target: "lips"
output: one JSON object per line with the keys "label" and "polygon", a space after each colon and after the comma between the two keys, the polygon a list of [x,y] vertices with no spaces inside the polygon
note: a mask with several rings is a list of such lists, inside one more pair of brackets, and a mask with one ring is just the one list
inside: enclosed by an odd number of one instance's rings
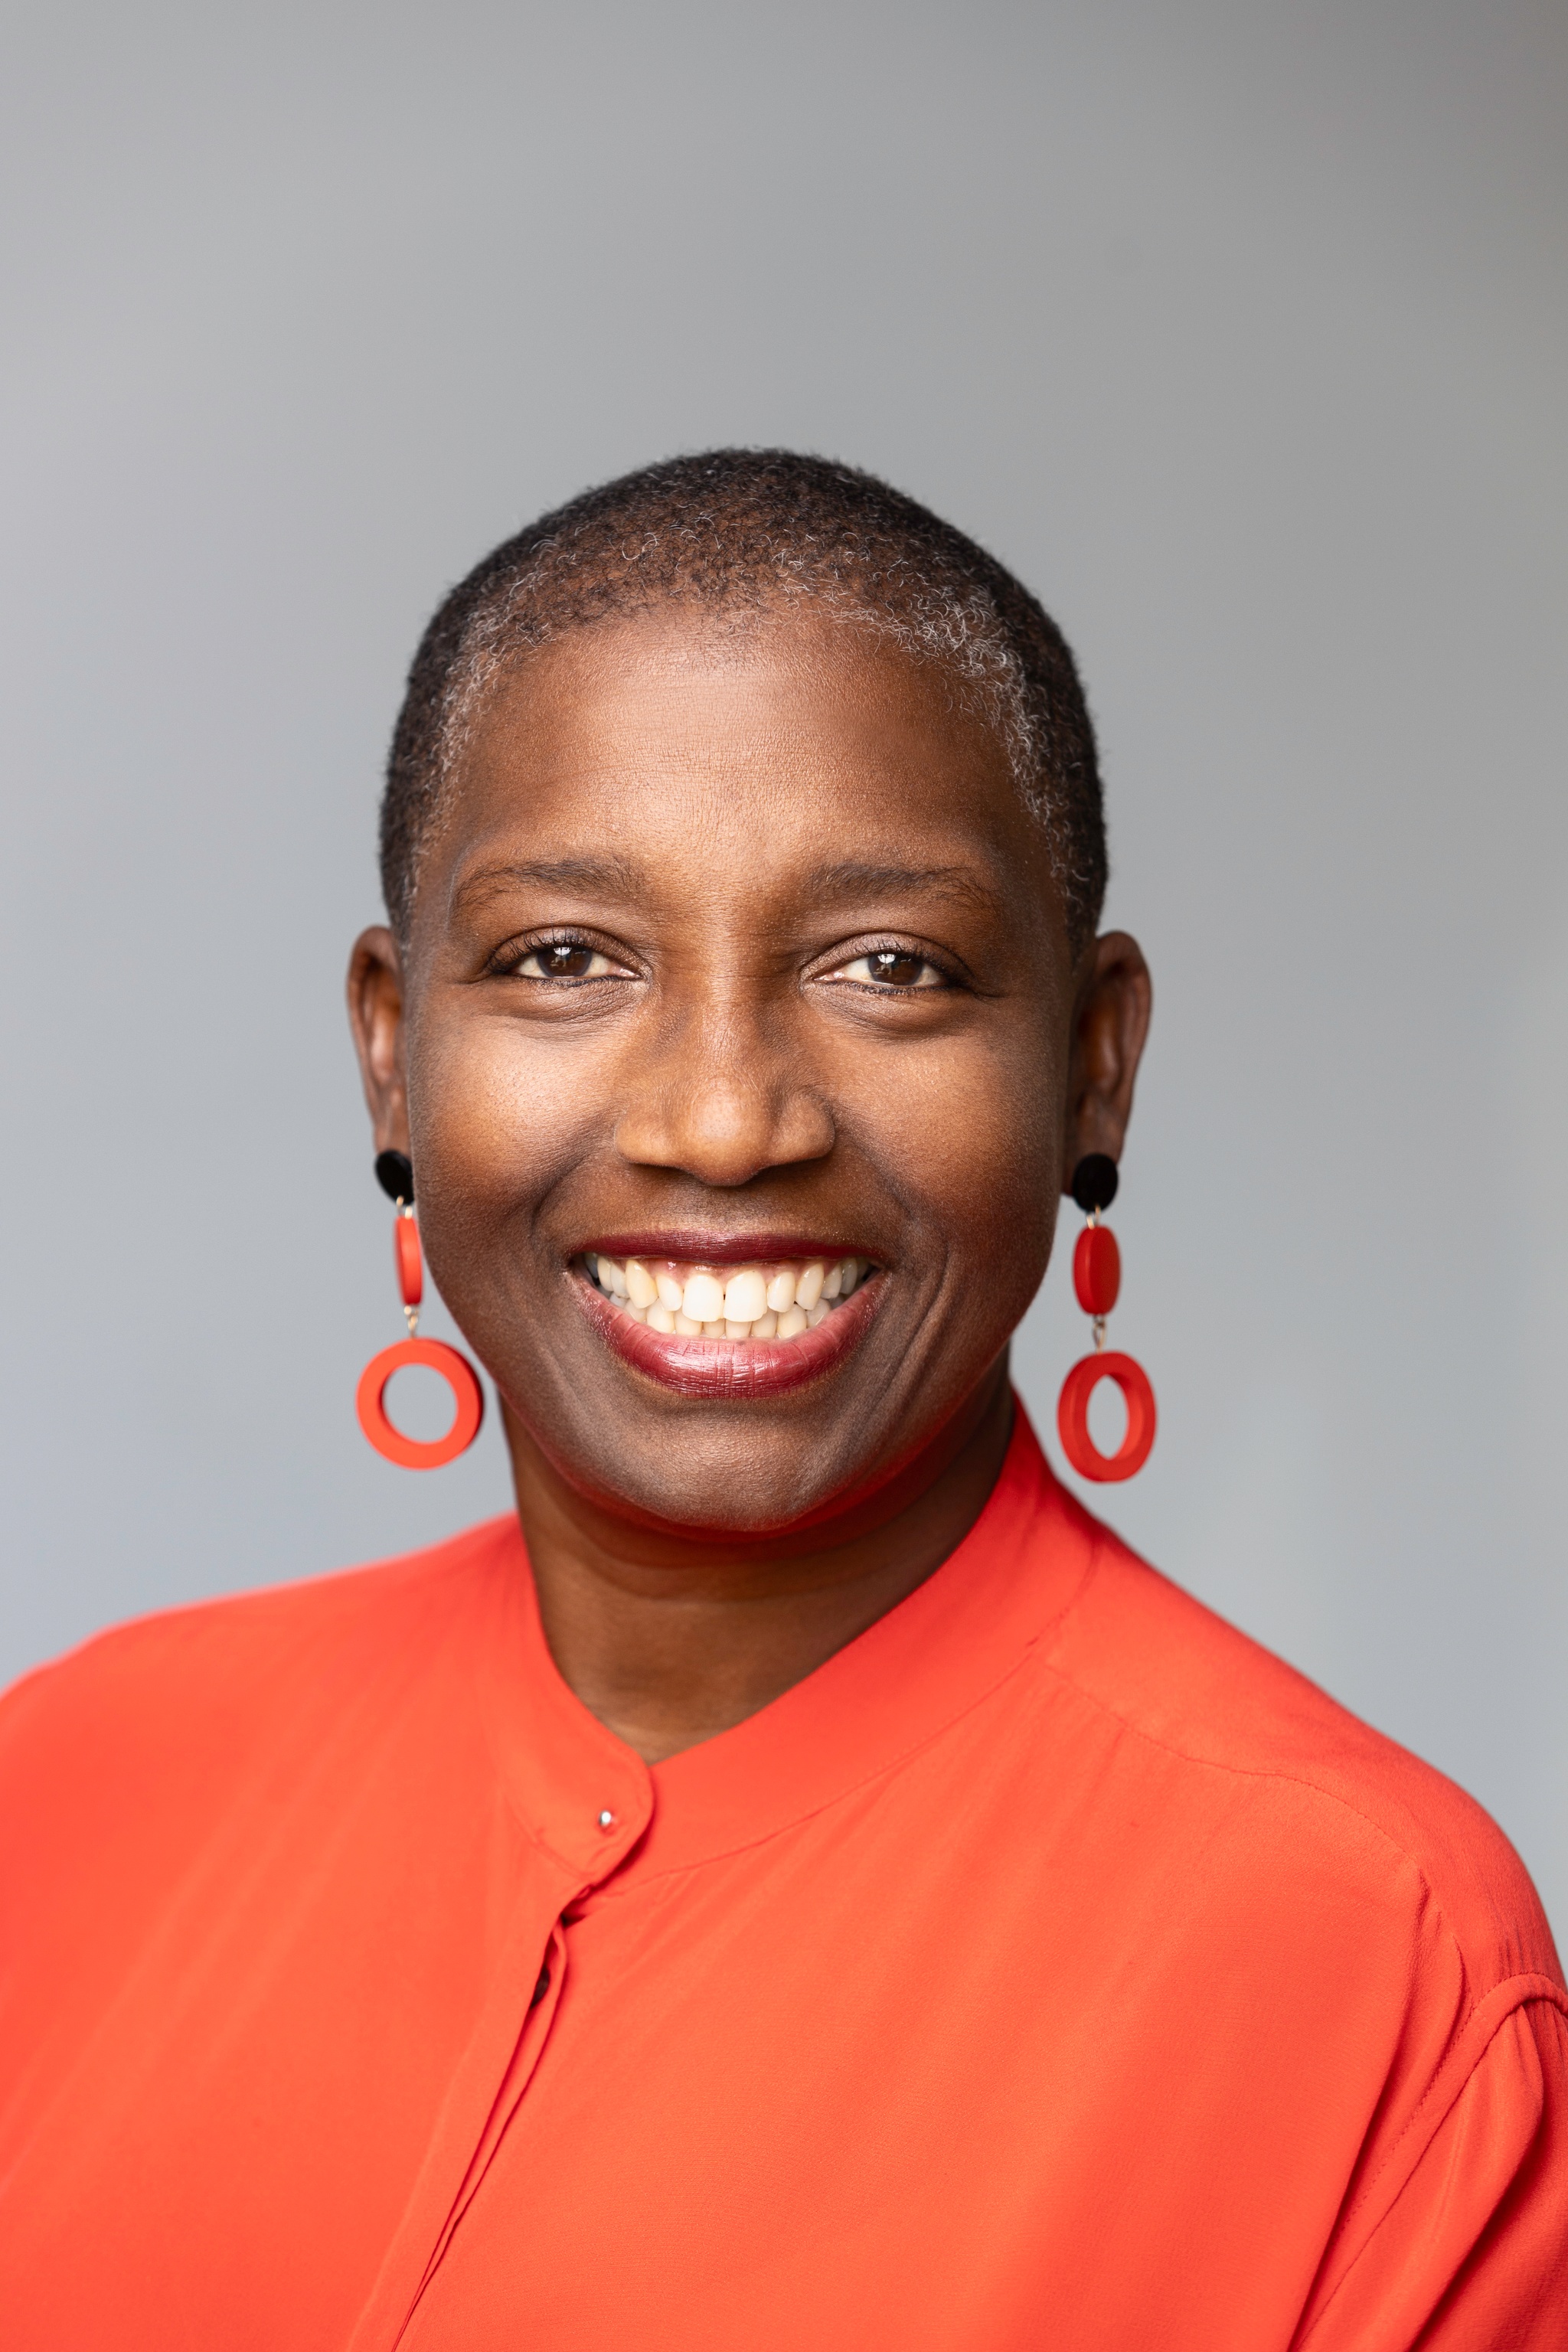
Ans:
{"label": "lips", "polygon": [[[763,1337],[731,1338],[659,1330],[637,1318],[621,1301],[605,1294],[581,1267],[574,1268],[573,1287],[588,1318],[610,1349],[628,1366],[684,1396],[718,1402],[758,1399],[782,1394],[823,1376],[858,1347],[879,1307],[883,1284],[876,1270],[813,1326],[783,1339]],[[755,1244],[718,1255],[710,1244],[689,1255],[713,1265],[752,1264],[763,1253]],[[799,1243],[789,1245],[791,1258],[799,1258]],[[784,1252],[768,1248],[768,1257],[783,1257]]]}

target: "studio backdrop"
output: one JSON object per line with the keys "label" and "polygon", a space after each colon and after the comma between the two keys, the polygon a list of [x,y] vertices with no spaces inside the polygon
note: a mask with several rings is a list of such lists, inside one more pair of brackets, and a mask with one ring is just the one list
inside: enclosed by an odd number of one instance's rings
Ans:
{"label": "studio backdrop", "polygon": [[[373,1456],[353,1421],[359,1366],[396,1331],[386,1226],[340,1000],[349,941],[379,910],[373,844],[379,766],[413,643],[439,593],[500,535],[582,486],[655,457],[721,443],[791,444],[878,470],[989,545],[1038,591],[1079,651],[1102,736],[1114,867],[1109,919],[1139,934],[1155,971],[1156,1018],[1116,1213],[1126,1273],[1115,1332],[1154,1375],[1162,1427],[1138,1483],[1090,1498],[1161,1567],[1477,1793],[1520,1845],[1562,1927],[1568,1894],[1568,793],[1563,793],[1568,19],[1541,0],[1337,0],[1299,10],[1234,0],[844,0],[771,5],[149,5],[14,7],[1,107],[6,285],[3,938],[4,1628],[7,1675],[127,1614],[411,1548],[507,1503],[498,1429],[456,1468],[421,1479]],[[1041,1432],[1082,1333],[1060,1251],[1016,1359]]]}

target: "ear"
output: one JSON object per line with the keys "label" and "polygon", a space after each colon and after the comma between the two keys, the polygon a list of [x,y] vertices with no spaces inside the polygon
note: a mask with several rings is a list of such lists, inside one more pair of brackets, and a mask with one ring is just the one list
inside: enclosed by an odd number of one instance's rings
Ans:
{"label": "ear", "polygon": [[394,933],[383,925],[366,929],[356,941],[351,958],[347,983],[348,1009],[377,1150],[409,1150],[405,1049],[404,988],[400,952]]}
{"label": "ear", "polygon": [[1069,1066],[1062,1190],[1068,1191],[1074,1168],[1085,1154],[1100,1152],[1119,1161],[1131,1109],[1134,1085],[1152,1013],[1152,981],[1142,952],[1129,934],[1110,931],[1096,940],[1079,985]]}

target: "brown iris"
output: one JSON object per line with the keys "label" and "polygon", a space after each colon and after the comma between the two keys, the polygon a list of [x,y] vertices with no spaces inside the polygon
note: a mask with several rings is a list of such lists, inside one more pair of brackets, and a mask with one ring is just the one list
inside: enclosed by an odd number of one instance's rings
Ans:
{"label": "brown iris", "polygon": [[889,950],[870,952],[866,961],[873,977],[879,982],[900,987],[911,987],[917,984],[926,966],[924,959],[912,953]]}

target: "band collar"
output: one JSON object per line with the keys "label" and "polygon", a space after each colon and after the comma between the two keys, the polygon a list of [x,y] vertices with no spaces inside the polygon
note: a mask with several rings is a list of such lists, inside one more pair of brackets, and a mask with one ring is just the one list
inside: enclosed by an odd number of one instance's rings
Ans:
{"label": "band collar", "polygon": [[994,1689],[1070,1604],[1091,1567],[1095,1526],[1054,1479],[1021,1406],[1016,1400],[1014,1431],[997,1483],[973,1528],[938,1570],[872,1626],[776,1700],[731,1729],[649,1768],[582,1705],[560,1676],[544,1640],[525,1549],[515,1519],[498,1525],[490,1626],[478,1662],[486,1722],[512,1805],[532,1835],[588,1887],[616,1875],[620,1885],[696,1865],[772,1835],[898,1763]]}

